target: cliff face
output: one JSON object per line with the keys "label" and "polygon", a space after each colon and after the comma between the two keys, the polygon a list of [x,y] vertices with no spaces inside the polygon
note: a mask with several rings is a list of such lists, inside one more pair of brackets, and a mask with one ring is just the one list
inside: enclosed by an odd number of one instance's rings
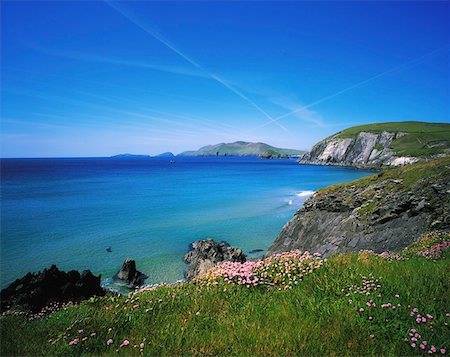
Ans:
{"label": "cliff face", "polygon": [[268,254],[297,249],[320,253],[327,256],[333,253],[371,249],[377,252],[400,249],[409,245],[423,233],[432,230],[450,230],[450,158],[445,158],[415,164],[400,168],[388,170],[348,184],[333,186],[317,193],[306,201],[304,205],[285,226],[270,248]]}
{"label": "cliff face", "polygon": [[410,122],[393,122],[369,124],[348,128],[325,139],[314,146],[311,151],[304,155],[300,162],[309,164],[336,165],[362,167],[389,167],[407,164],[432,158],[450,156],[450,124],[444,123]]}
{"label": "cliff face", "polygon": [[365,167],[396,166],[419,161],[420,159],[416,157],[406,156],[396,156],[390,147],[393,141],[408,134],[400,131],[396,132],[384,131],[380,133],[365,132],[363,131],[354,136],[349,138],[341,137],[339,133],[316,144],[311,151],[305,154],[299,162],[309,164],[334,165]]}

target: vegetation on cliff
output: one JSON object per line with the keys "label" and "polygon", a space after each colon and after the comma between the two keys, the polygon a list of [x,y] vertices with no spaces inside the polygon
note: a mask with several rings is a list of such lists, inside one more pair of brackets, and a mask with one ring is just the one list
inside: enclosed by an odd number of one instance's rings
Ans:
{"label": "vegetation on cliff", "polygon": [[[366,252],[333,256],[328,260],[296,253],[286,253],[265,263],[263,269],[269,272],[265,284],[239,284],[236,279],[225,280],[223,275],[205,276],[205,280],[194,283],[183,283],[141,291],[127,297],[117,296],[98,297],[30,321],[21,316],[7,315],[0,318],[1,336],[0,355],[117,355],[285,355],[405,355],[446,354],[449,346],[450,298],[448,275],[450,260],[447,246],[441,249],[439,257],[418,254],[450,240],[448,234],[435,234],[425,238],[409,251],[382,255]],[[228,274],[241,268],[237,266],[223,270]],[[265,274],[260,269],[255,274]]]}
{"label": "vegetation on cliff", "polygon": [[411,121],[409,122],[393,122],[369,124],[352,127],[339,132],[335,137],[344,138],[351,138],[356,137],[359,133],[364,132],[376,133],[380,134],[383,132],[404,132],[406,135],[401,136],[392,141],[391,148],[397,156],[427,156],[448,153],[450,149],[450,124],[446,123],[432,123]]}
{"label": "vegetation on cliff", "polygon": [[422,234],[432,230],[450,230],[450,161],[449,157],[427,161],[424,161],[398,168],[390,168],[356,181],[332,186],[319,191],[306,201],[304,205],[284,227],[269,249],[269,254],[295,249],[306,250],[327,255],[349,251],[358,251],[362,249],[370,249],[380,252],[387,250],[396,250],[404,248],[416,240]]}
{"label": "vegetation on cliff", "polygon": [[320,141],[309,152],[302,156],[301,162],[309,164],[334,165],[362,167],[384,167],[404,165],[439,156],[450,156],[450,124],[444,123],[404,122],[394,122],[392,123],[380,123],[357,126],[346,129]]}

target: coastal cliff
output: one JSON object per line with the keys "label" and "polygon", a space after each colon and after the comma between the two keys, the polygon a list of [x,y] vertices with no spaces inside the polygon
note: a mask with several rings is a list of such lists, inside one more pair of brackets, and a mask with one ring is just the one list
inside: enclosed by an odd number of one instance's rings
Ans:
{"label": "coastal cliff", "polygon": [[413,242],[423,233],[432,230],[450,230],[450,224],[450,157],[417,163],[400,168],[386,170],[377,174],[346,184],[332,186],[318,192],[306,201],[304,205],[284,227],[268,251],[268,255],[294,249],[307,250],[328,256],[334,253],[370,249],[379,252],[404,248]]}
{"label": "coastal cliff", "polygon": [[333,135],[319,142],[307,153],[303,155],[300,162],[306,164],[332,165],[375,168],[380,167],[398,166],[412,163],[435,157],[450,155],[450,124],[413,122],[402,122],[400,123],[383,123],[366,125],[349,128]]}

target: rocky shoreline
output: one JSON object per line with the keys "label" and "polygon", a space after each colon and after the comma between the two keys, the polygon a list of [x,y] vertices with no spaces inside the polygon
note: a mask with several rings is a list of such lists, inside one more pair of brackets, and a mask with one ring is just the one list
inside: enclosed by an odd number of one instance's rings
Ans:
{"label": "rocky shoreline", "polygon": [[450,229],[450,184],[448,180],[450,176],[450,159],[444,159],[414,165],[392,171],[382,172],[369,178],[358,181],[355,185],[349,184],[339,185],[320,191],[306,201],[304,205],[284,227],[269,249],[268,255],[294,249],[306,250],[327,256],[337,253],[367,249],[380,252],[405,248],[425,232],[432,230],[440,230],[445,231]]}
{"label": "rocky shoreline", "polygon": [[[402,168],[386,170],[352,183],[332,186],[314,194],[284,227],[267,252],[266,256],[298,249],[327,256],[338,253],[351,251],[370,250],[375,252],[394,251],[405,248],[428,231],[450,231],[450,157],[408,165]],[[50,305],[78,302],[96,295],[104,295],[109,292],[101,286],[100,276],[95,276],[88,270],[81,273],[76,271],[62,272],[54,265],[36,274],[29,273],[1,291],[1,312],[17,307],[34,313]],[[189,265],[184,276],[188,282],[224,261],[245,263],[248,259],[241,249],[232,246],[225,242],[217,242],[210,238],[194,241],[184,257],[184,262]],[[127,259],[113,279],[119,279],[130,289],[143,288],[147,276],[138,270],[134,259]]]}

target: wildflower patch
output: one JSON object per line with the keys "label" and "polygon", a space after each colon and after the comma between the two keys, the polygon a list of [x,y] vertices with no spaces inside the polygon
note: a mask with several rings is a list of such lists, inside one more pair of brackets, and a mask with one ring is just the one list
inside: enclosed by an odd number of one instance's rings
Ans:
{"label": "wildflower patch", "polygon": [[302,252],[298,250],[293,251],[287,252],[274,255],[260,261],[240,263],[238,262],[225,262],[211,269],[205,274],[200,276],[195,279],[196,283],[207,285],[217,285],[220,283],[232,284],[245,286],[249,288],[258,286],[270,289],[287,290],[300,283],[304,276],[309,274],[322,266],[325,260],[321,258],[320,254],[311,254],[308,252]]}

